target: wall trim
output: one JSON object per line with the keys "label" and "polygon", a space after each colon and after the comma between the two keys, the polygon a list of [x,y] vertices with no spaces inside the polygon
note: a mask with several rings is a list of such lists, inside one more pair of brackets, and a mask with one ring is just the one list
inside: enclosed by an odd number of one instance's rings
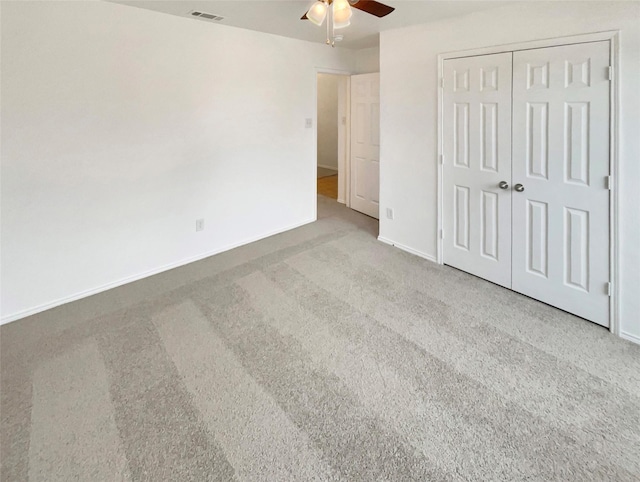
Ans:
{"label": "wall trim", "polygon": [[292,225],[265,233],[213,250],[209,251],[171,263],[134,275],[130,276],[67,296],[59,299],[24,310],[4,316],[0,320],[0,325],[14,321],[75,301],[130,283],[179,267],[252,243],[311,223],[316,222],[316,217]]}
{"label": "wall trim", "polygon": [[[610,48],[610,63],[614,70],[614,74],[610,84],[610,174],[613,180],[613,186],[610,192],[610,218],[609,235],[610,279],[612,287],[610,302],[609,331],[621,337],[619,316],[620,311],[619,226],[619,191],[618,187],[619,157],[619,108],[620,104],[619,93],[620,66],[619,59],[619,30],[612,30],[561,37],[543,39],[443,53],[438,55],[438,72],[437,136],[436,159],[440,160],[444,153],[443,112],[444,90],[441,82],[444,72],[444,60],[450,59],[548,47],[602,41],[608,41]],[[438,264],[444,264],[443,242],[440,234],[443,229],[443,165],[438,162],[437,171],[437,252],[436,256]]]}
{"label": "wall trim", "polygon": [[395,247],[409,253],[425,259],[432,262],[437,263],[437,259],[433,256],[407,246],[388,239],[378,235],[378,241]]}
{"label": "wall trim", "polygon": [[623,331],[621,331],[619,336],[624,339],[625,339],[629,341],[640,345],[640,337],[637,336]]}

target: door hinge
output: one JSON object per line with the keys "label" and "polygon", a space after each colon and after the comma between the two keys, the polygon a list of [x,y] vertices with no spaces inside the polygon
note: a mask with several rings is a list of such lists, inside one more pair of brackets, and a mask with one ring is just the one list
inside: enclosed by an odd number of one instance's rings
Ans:
{"label": "door hinge", "polygon": [[612,283],[610,282],[606,282],[605,285],[605,292],[609,297],[612,296]]}
{"label": "door hinge", "polygon": [[606,189],[611,190],[613,189],[613,180],[612,176],[608,175],[610,176],[605,176],[605,185]]}
{"label": "door hinge", "polygon": [[608,76],[608,80],[613,80],[613,75],[614,71],[613,66],[608,66],[608,70],[607,74]]}
{"label": "door hinge", "polygon": [[444,239],[444,230],[442,229],[440,229],[440,239]]}
{"label": "door hinge", "polygon": [[444,164],[444,155],[442,154],[439,156],[439,160],[440,164]]}
{"label": "door hinge", "polygon": [[442,78],[444,77],[440,78],[440,87],[443,88],[444,88],[444,78]]}

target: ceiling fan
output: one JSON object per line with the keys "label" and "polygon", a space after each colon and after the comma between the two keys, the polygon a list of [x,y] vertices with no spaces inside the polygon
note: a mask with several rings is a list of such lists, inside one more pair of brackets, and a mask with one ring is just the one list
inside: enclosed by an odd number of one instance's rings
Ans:
{"label": "ceiling fan", "polygon": [[341,39],[341,36],[335,36],[332,30],[343,28],[349,26],[352,13],[352,7],[381,18],[393,12],[395,8],[385,5],[374,0],[316,0],[306,13],[300,18],[303,20],[308,20],[316,25],[321,26],[328,14],[330,19],[327,22],[327,38],[326,43],[335,46],[335,39]]}

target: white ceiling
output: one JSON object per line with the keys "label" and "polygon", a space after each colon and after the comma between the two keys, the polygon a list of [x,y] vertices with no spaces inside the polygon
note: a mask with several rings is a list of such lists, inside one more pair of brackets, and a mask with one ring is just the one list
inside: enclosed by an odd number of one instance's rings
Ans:
{"label": "white ceiling", "polygon": [[[212,0],[106,0],[116,3],[133,6],[188,18],[192,21],[209,22],[214,29],[218,23],[231,26],[275,34],[288,37],[310,41],[324,43],[326,36],[326,28],[316,26],[300,19],[314,0],[292,0],[288,1],[272,0],[251,1],[247,0],[222,1]],[[384,3],[397,9],[391,14],[381,19],[356,9],[354,11],[350,26],[336,32],[344,35],[344,40],[336,46],[354,49],[378,46],[379,32],[390,29],[419,24],[496,7],[504,3],[500,1],[462,0],[437,1],[425,0],[381,0]],[[217,22],[199,19],[188,14],[193,10],[201,11],[224,17],[221,22]]]}

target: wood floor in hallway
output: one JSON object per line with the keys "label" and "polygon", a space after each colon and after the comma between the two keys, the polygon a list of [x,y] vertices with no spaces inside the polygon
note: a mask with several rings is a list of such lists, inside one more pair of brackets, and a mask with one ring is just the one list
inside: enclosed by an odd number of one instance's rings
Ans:
{"label": "wood floor in hallway", "polygon": [[338,175],[331,176],[323,177],[317,179],[317,194],[325,196],[334,199],[338,199]]}

